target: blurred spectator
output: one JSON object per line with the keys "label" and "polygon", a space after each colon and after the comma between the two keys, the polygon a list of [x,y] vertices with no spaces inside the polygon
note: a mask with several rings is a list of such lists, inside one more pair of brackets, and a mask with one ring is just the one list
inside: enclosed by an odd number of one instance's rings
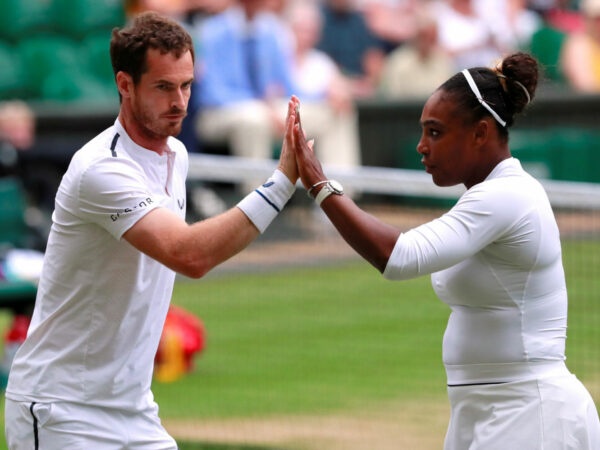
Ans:
{"label": "blurred spectator", "polygon": [[528,9],[526,0],[470,0],[472,9],[490,31],[494,48],[493,50],[499,53],[498,57],[521,50],[527,49],[533,35],[543,24],[542,18],[538,13]]}
{"label": "blurred spectator", "polygon": [[417,8],[423,5],[423,0],[363,0],[361,8],[364,12],[367,24],[371,30],[382,42],[386,53],[391,52],[399,46],[412,39],[416,31],[416,25],[415,16]]}
{"label": "blurred spectator", "polygon": [[[198,107],[195,121],[197,136],[203,143],[226,143],[233,155],[252,158],[269,158],[273,156],[275,137],[278,141],[283,134],[285,115],[283,106],[292,92],[291,70],[293,54],[289,32],[282,20],[268,9],[268,0],[238,0],[223,12],[205,19],[191,31],[197,45],[196,74],[197,84],[192,92]],[[249,182],[248,186],[255,186],[256,182]]]}
{"label": "blurred spectator", "polygon": [[552,0],[541,12],[546,24],[551,27],[566,33],[581,31],[584,27],[584,21],[579,9],[579,0]]}
{"label": "blurred spectator", "polygon": [[438,25],[427,8],[423,7],[415,15],[415,24],[416,32],[414,37],[408,42],[390,53],[386,59],[379,86],[378,93],[381,98],[390,99],[427,98],[437,87],[454,73],[453,60],[438,46]]}
{"label": "blurred spectator", "polygon": [[528,0],[527,5],[528,3],[528,8],[539,13],[542,13],[556,6],[557,0]]}
{"label": "blurred spectator", "polygon": [[569,85],[575,90],[589,93],[600,92],[600,0],[581,0],[581,11],[585,20],[585,26],[583,30],[568,34],[564,43],[561,61],[563,72]]}
{"label": "blurred spectator", "polygon": [[374,95],[386,54],[381,43],[367,25],[364,15],[355,5],[354,0],[323,0],[323,12],[324,22],[322,35],[317,47],[332,57],[346,76],[350,78],[354,98],[364,98]]}
{"label": "blurred spectator", "polygon": [[194,11],[209,11],[214,13],[222,11],[230,4],[232,0],[124,0],[124,6],[127,17],[132,17],[140,13],[147,11],[155,11],[184,21],[188,14]]}
{"label": "blurred spectator", "polygon": [[[294,2],[294,0],[266,0],[266,8],[274,13],[282,18],[289,4]],[[308,0],[306,1],[312,1]]]}
{"label": "blurred spectator", "polygon": [[35,139],[35,117],[33,112],[25,102],[18,100],[0,102],[0,176],[19,175],[19,152],[29,150],[33,146]]}
{"label": "blurred spectator", "polygon": [[8,143],[18,150],[28,150],[33,146],[35,138],[35,117],[33,112],[29,106],[25,102],[18,100],[12,100],[8,101],[0,102],[0,137],[3,141]]}
{"label": "blurred spectator", "polygon": [[[535,32],[543,26],[543,22],[542,18],[538,13],[528,9],[526,0],[501,0],[500,3],[502,10],[497,22],[499,29],[498,35],[505,52],[509,52],[527,49]],[[502,19],[506,19],[504,24]]]}
{"label": "blurred spectator", "polygon": [[127,17],[132,17],[146,11],[154,11],[174,17],[184,14],[187,10],[187,0],[124,0],[124,6]]}
{"label": "blurred spectator", "polygon": [[330,56],[314,47],[320,38],[323,21],[319,7],[313,2],[305,0],[294,1],[286,12],[286,17],[291,27],[295,44],[295,53],[292,72],[294,90],[301,100],[304,113],[302,118],[305,131],[308,136],[316,138],[315,149],[323,164],[345,167],[353,167],[360,164],[360,151],[358,129],[358,118],[349,82],[342,74]]}
{"label": "blurred spectator", "polygon": [[[200,28],[202,21],[216,14],[221,13],[233,4],[233,0],[186,0],[186,9],[184,13],[179,15],[179,21],[183,23],[190,31]],[[197,136],[196,129],[195,118],[198,108],[198,101],[197,96],[193,95],[188,103],[188,108],[187,115],[183,122],[181,132],[177,137],[185,144],[189,152],[201,152],[202,146],[200,141]],[[202,213],[201,216],[209,216],[219,213],[224,205],[219,201],[215,193],[207,189],[202,189],[202,196],[196,195],[197,199],[204,198],[203,203],[208,204],[220,205],[215,208],[208,207],[208,211],[212,214]],[[201,49],[201,44],[196,43],[196,53]],[[197,187],[194,192],[201,192]],[[197,84],[193,87],[197,89]],[[198,203],[198,201],[192,203]]]}
{"label": "blurred spectator", "polygon": [[199,11],[206,15],[211,15],[216,14],[222,12],[233,4],[233,0],[187,0],[188,6],[188,11],[195,12]]}
{"label": "blurred spectator", "polygon": [[26,195],[27,210],[25,220],[28,226],[28,230],[31,235],[30,244],[31,248],[42,249],[45,245],[45,238],[48,232],[50,215],[53,205],[54,186],[44,178],[44,171],[38,166],[30,167],[30,161],[33,157],[24,158],[35,144],[36,130],[36,118],[34,112],[27,103],[20,100],[0,101],[0,177],[10,177],[18,179]]}
{"label": "blurred spectator", "polygon": [[438,23],[439,33],[439,41],[442,48],[453,58],[455,71],[459,71],[467,67],[490,66],[501,57],[503,51],[501,41],[498,36],[494,21],[498,20],[497,11],[497,3],[490,3],[495,0],[440,0],[433,3],[433,14]]}
{"label": "blurred spectator", "polygon": [[124,5],[127,17],[130,18],[142,12],[149,11],[155,11],[172,17],[178,20],[184,24],[189,24],[196,18],[200,16],[209,16],[223,11],[233,3],[233,0],[124,0]]}

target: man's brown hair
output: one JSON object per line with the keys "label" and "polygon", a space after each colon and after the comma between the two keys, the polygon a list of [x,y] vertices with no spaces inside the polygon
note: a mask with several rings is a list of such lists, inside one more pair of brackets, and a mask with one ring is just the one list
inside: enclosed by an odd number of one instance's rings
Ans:
{"label": "man's brown hair", "polygon": [[190,51],[194,61],[194,48],[191,36],[181,25],[171,18],[152,12],[146,12],[135,16],[131,23],[126,27],[113,29],[110,45],[110,53],[114,76],[120,71],[126,72],[132,77],[134,84],[138,83],[143,73],[147,72],[147,64],[146,57],[148,49],[157,49],[162,54],[172,53],[179,59],[185,52]]}

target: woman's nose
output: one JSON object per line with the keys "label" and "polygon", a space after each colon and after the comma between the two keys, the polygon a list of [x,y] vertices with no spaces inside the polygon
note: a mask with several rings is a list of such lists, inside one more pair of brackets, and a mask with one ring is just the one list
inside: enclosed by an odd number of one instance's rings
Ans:
{"label": "woman's nose", "polygon": [[427,153],[428,152],[428,148],[422,139],[420,139],[416,147],[417,152],[422,155]]}

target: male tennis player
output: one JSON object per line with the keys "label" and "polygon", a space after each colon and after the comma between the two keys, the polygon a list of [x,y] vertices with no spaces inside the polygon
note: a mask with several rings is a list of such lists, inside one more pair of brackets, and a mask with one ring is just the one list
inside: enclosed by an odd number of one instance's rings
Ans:
{"label": "male tennis player", "polygon": [[[194,50],[190,35],[176,22],[151,12],[137,16],[127,28],[113,30],[110,52],[121,104],[115,124],[97,136],[75,154],[58,190],[37,300],[28,336],[15,357],[6,392],[6,436],[10,450],[128,449],[173,450],[178,446],[161,425],[151,390],[153,362],[170,300],[176,272],[197,278],[243,249],[265,229],[293,194],[297,173],[294,157],[285,141],[279,166],[268,182],[253,191],[234,208],[218,216],[190,225],[184,221],[186,208],[185,181],[189,161],[184,145],[174,137],[181,131],[194,75]],[[288,128],[293,125],[294,98],[289,103]]]}

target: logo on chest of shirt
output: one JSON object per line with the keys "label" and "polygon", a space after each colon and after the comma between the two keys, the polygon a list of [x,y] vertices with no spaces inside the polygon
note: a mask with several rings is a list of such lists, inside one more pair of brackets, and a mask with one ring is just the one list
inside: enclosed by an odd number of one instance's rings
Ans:
{"label": "logo on chest of shirt", "polygon": [[141,201],[137,204],[132,207],[124,209],[110,215],[111,220],[114,222],[116,221],[123,215],[131,213],[139,209],[145,208],[153,204],[152,198],[146,198],[145,200]]}
{"label": "logo on chest of shirt", "polygon": [[183,198],[179,199],[177,199],[177,203],[180,210],[183,210],[185,205],[185,199]]}

